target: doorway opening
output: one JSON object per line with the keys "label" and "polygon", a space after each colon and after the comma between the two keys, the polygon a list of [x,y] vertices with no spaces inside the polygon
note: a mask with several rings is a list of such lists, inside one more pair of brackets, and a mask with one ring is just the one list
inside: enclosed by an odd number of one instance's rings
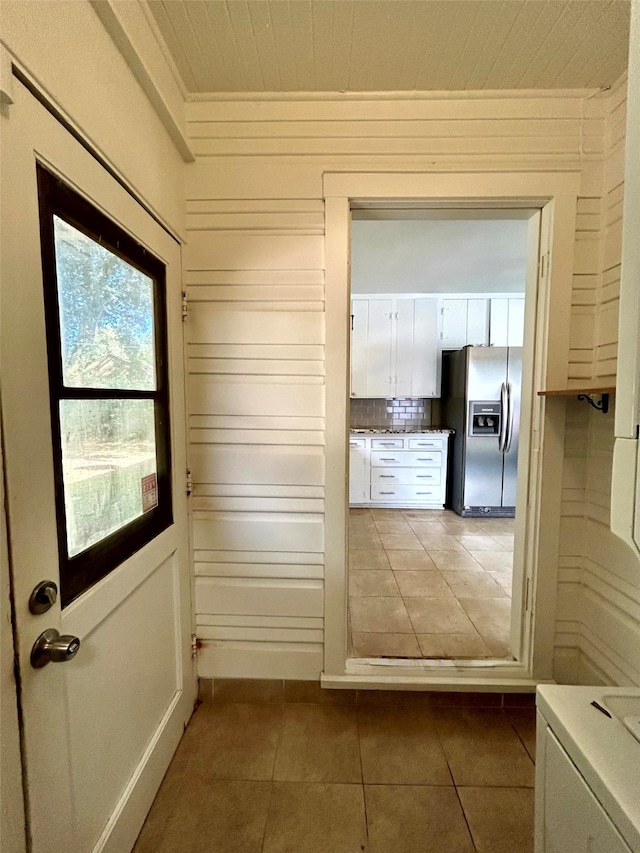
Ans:
{"label": "doorway opening", "polygon": [[[369,209],[352,209],[351,237],[349,461],[349,543],[348,658],[375,664],[396,660],[437,663],[519,660],[523,599],[513,599],[520,410],[526,312],[535,307],[535,291],[527,293],[528,258],[537,258],[538,210],[442,209]],[[521,588],[522,559],[515,566],[516,588]]]}

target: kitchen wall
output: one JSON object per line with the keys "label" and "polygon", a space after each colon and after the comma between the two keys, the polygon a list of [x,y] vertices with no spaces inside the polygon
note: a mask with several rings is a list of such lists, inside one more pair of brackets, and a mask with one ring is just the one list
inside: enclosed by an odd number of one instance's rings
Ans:
{"label": "kitchen wall", "polygon": [[350,399],[350,428],[360,427],[365,428],[379,427],[389,429],[412,429],[427,428],[432,425],[432,403],[436,402],[436,407],[439,413],[439,401],[423,398],[361,399]]}
{"label": "kitchen wall", "polygon": [[[640,685],[640,564],[631,551],[609,531],[615,398],[607,416],[574,399],[568,400],[562,511],[562,546],[559,563],[555,677],[562,682]],[[576,242],[576,273],[574,277],[570,375],[575,386],[589,384],[602,387],[615,384],[624,172],[625,86],[622,82],[607,96],[603,160],[586,170]]]}
{"label": "kitchen wall", "polygon": [[[322,177],[325,170],[544,170],[572,166],[582,170],[584,178],[579,206],[570,375],[575,378],[598,340],[597,377],[611,370],[611,329],[605,325],[611,295],[593,262],[599,255],[605,121],[618,93],[585,99],[578,93],[456,94],[450,97],[247,100],[195,100],[187,105],[188,132],[197,162],[186,169],[189,242],[185,255],[185,274],[191,307],[188,321],[191,443],[195,548],[197,632],[203,644],[199,660],[200,676],[316,677],[322,668],[324,548],[324,235]],[[610,544],[601,537],[600,564],[607,564]],[[575,331],[585,315],[591,338]],[[599,493],[589,490],[588,500],[595,512]],[[565,518],[572,541],[575,533],[569,516]],[[562,589],[565,602],[576,590]],[[603,305],[591,315],[581,309]]]}

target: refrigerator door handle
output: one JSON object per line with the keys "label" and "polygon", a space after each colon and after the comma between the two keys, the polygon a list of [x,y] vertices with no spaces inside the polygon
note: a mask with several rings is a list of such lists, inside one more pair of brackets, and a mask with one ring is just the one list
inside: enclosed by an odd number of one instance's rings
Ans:
{"label": "refrigerator door handle", "polygon": [[500,399],[501,404],[500,411],[500,423],[499,444],[499,452],[505,453],[506,442],[507,438],[508,401],[507,390],[506,384],[503,382],[501,386]]}
{"label": "refrigerator door handle", "polygon": [[505,454],[510,451],[513,436],[514,418],[514,410],[512,398],[512,390],[510,381],[507,385],[507,404],[508,408],[507,423],[505,449]]}

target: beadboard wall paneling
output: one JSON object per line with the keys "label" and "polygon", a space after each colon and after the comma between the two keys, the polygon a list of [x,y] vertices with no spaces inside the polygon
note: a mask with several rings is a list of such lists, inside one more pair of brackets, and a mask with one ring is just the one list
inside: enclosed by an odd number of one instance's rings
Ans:
{"label": "beadboard wall paneling", "polygon": [[[581,168],[583,176],[578,204],[569,375],[576,384],[610,369],[615,329],[605,307],[617,299],[614,265],[604,271],[603,259],[615,254],[616,216],[621,201],[612,149],[622,140],[619,90],[591,98],[527,96],[427,98],[396,100],[196,101],[187,104],[187,128],[197,161],[186,168],[188,244],[185,251],[185,277],[189,297],[188,338],[190,456],[194,482],[193,505],[198,612],[199,674],[206,678],[226,676],[316,678],[322,667],[322,609],[309,615],[305,609],[320,589],[297,584],[323,581],[324,419],[324,286],[322,174],[327,170],[480,170]],[[600,497],[588,473],[586,405],[569,402],[563,501],[563,543],[559,560],[558,667],[572,673],[585,672],[580,609],[586,525],[595,524]],[[309,627],[285,621],[302,617],[319,620]],[[605,226],[609,228],[609,255],[605,255]],[[605,154],[612,153],[605,170]]]}
{"label": "beadboard wall paneling", "polygon": [[[634,554],[609,529],[615,397],[606,416],[575,400],[568,400],[562,512],[564,536],[559,561],[558,594],[554,674],[558,682],[640,685],[640,565]],[[615,385],[618,326],[626,106],[626,80],[622,80],[605,99],[604,156],[600,163],[589,163],[582,184],[591,194],[580,201],[577,240],[590,246],[577,255],[578,268],[573,280],[570,377],[595,385]]]}

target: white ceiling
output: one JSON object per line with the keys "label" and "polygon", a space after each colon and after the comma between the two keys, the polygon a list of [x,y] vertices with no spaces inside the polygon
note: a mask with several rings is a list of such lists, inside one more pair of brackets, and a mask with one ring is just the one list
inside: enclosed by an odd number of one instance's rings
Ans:
{"label": "white ceiling", "polygon": [[493,293],[525,292],[528,224],[527,219],[459,219],[455,220],[371,221],[353,220],[352,226],[351,269],[351,288],[353,293]]}
{"label": "white ceiling", "polygon": [[630,6],[628,0],[372,0],[149,0],[148,4],[188,93],[243,92],[360,92],[562,88],[596,88],[612,84],[626,68]]}

